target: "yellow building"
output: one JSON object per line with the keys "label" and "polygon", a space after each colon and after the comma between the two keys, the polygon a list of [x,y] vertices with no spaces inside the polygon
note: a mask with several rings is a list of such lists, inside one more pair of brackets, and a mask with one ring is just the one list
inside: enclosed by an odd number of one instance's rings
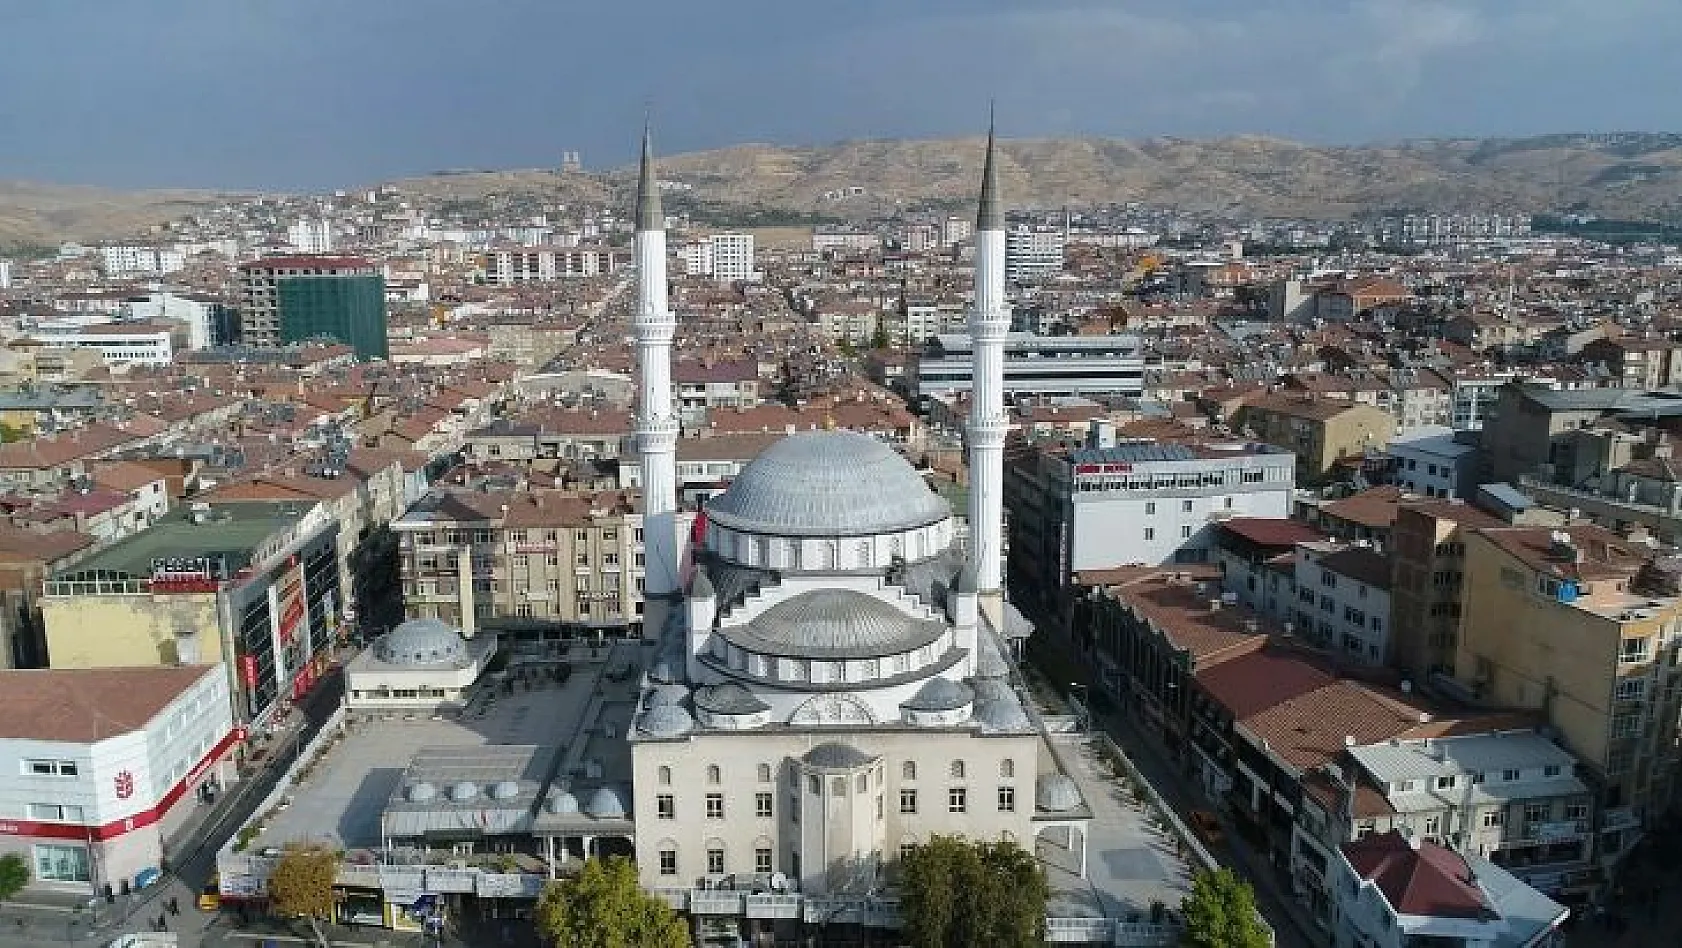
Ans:
{"label": "yellow building", "polygon": [[1602,858],[1620,853],[1639,836],[1639,828],[1669,805],[1674,774],[1677,731],[1677,644],[1682,627],[1682,560],[1659,558],[1600,527],[1576,526],[1564,530],[1530,527],[1484,528],[1465,533],[1464,601],[1453,675],[1475,701],[1489,705],[1542,710],[1567,747],[1585,764],[1583,777],[1597,792],[1597,852]]}
{"label": "yellow building", "polygon": [[1296,454],[1298,483],[1311,484],[1325,479],[1339,459],[1361,457],[1365,452],[1383,450],[1395,432],[1395,419],[1383,409],[1348,401],[1300,395],[1272,394],[1252,401],[1239,411],[1239,423],[1253,431],[1253,437]]}

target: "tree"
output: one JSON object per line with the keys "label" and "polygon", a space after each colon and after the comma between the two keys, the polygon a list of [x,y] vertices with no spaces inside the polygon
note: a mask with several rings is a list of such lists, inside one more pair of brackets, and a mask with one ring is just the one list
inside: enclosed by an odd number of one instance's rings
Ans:
{"label": "tree", "polygon": [[0,903],[9,900],[16,896],[30,881],[30,871],[28,863],[23,856],[17,853],[8,853],[0,857]]}
{"label": "tree", "polygon": [[870,347],[875,350],[879,350],[888,349],[891,345],[891,338],[888,330],[885,326],[879,325],[874,331],[871,338]]}
{"label": "tree", "polygon": [[640,890],[634,863],[622,857],[587,860],[577,876],[548,884],[536,906],[535,923],[539,935],[557,948],[688,948],[690,940],[685,922],[664,902]]}
{"label": "tree", "polygon": [[328,944],[318,922],[332,918],[334,903],[333,885],[336,876],[339,858],[338,853],[321,845],[288,844],[268,879],[267,888],[273,909],[279,915],[306,919],[321,946]]}
{"label": "tree", "polygon": [[1269,948],[1268,934],[1257,912],[1253,889],[1249,883],[1241,879],[1230,869],[1224,867],[1213,871],[1201,871],[1194,877],[1192,892],[1183,899],[1181,907],[1186,920],[1186,928],[1181,943],[1184,948]]}
{"label": "tree", "polygon": [[901,905],[907,942],[915,948],[957,948],[982,944],[993,948],[1026,948],[1043,944],[1045,915],[1049,892],[1044,872],[1032,855],[1013,842],[970,842],[954,836],[936,836],[912,849],[904,859],[901,886]]}

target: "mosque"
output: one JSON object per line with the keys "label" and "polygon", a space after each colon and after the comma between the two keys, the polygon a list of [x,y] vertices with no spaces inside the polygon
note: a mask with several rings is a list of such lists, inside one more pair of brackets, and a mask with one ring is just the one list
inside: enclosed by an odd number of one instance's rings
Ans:
{"label": "mosque", "polygon": [[1031,849],[1042,836],[1083,854],[1090,813],[1073,779],[1063,773],[1013,679],[1001,569],[1004,338],[1010,321],[1004,289],[1004,224],[990,132],[977,225],[975,305],[970,321],[976,368],[968,441],[971,488],[967,539],[949,508],[904,458],[875,437],[839,430],[795,433],[769,447],[697,516],[677,510],[674,459],[678,428],[669,385],[674,318],[668,307],[663,219],[648,138],[643,143],[636,218],[639,289],[634,325],[640,380],[636,433],[644,480],[649,631],[659,639],[630,726],[635,852],[642,883],[691,909],[710,898],[717,921],[765,932],[779,918],[817,919],[826,905],[856,924],[873,924],[872,900],[887,890],[904,850],[936,833],[1014,840]]}

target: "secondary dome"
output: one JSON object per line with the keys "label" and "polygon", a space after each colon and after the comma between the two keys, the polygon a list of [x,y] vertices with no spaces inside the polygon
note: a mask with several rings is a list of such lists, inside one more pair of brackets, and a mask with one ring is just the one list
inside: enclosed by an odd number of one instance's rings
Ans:
{"label": "secondary dome", "polygon": [[800,594],[771,607],[744,626],[720,629],[720,635],[743,649],[760,654],[783,657],[831,659],[875,657],[909,652],[935,641],[946,631],[942,622],[912,618],[891,605],[866,594],[846,589],[821,589]]}
{"label": "secondary dome", "polygon": [[622,819],[625,815],[624,803],[617,791],[611,788],[603,787],[595,790],[583,809],[589,816],[599,819]]}
{"label": "secondary dome", "polygon": [[863,536],[904,531],[949,518],[951,510],[906,460],[876,438],[848,431],[823,431],[793,434],[768,447],[740,472],[728,489],[706,504],[707,518],[725,528],[775,536]]}
{"label": "secondary dome", "polygon": [[1073,779],[1063,774],[1047,774],[1041,776],[1037,782],[1037,792],[1039,807],[1050,812],[1067,812],[1081,806],[1082,800],[1078,786]]}
{"label": "secondary dome", "polygon": [[419,618],[403,622],[381,639],[376,647],[376,657],[386,664],[420,666],[453,665],[467,661],[466,643],[452,626],[436,618]]}

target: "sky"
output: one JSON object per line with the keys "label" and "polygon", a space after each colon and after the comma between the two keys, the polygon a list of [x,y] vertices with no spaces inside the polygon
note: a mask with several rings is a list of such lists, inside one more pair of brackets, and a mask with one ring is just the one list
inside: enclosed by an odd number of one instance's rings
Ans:
{"label": "sky", "polygon": [[1214,137],[1256,133],[1334,145],[1426,137],[1517,136],[1567,131],[1682,131],[1674,50],[1682,45],[1682,3],[1670,0],[690,0],[0,0],[0,179],[118,186],[322,191],[443,169],[551,167],[575,149],[589,168],[615,167],[632,159],[645,107],[653,116],[657,151],[675,153],[749,142],[812,145],[857,138],[918,138],[977,134],[996,99],[1000,136]]}

